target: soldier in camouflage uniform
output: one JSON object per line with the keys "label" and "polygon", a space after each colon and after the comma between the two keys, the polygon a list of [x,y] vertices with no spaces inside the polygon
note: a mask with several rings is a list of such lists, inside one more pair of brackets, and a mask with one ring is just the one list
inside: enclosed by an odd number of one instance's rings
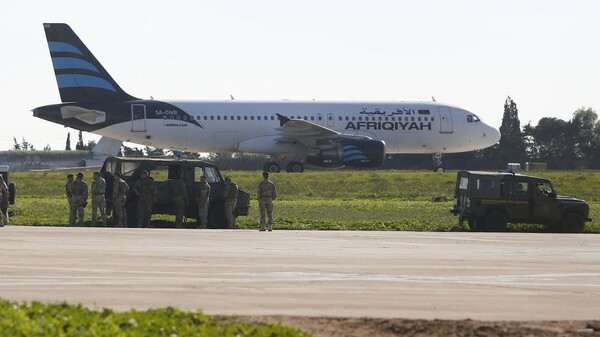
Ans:
{"label": "soldier in camouflage uniform", "polygon": [[208,209],[210,198],[210,193],[211,187],[206,181],[204,174],[201,178],[198,190],[196,194],[196,201],[198,205],[198,222],[200,228],[207,228],[208,224]]}
{"label": "soldier in camouflage uniform", "polygon": [[148,176],[148,172],[144,169],[140,174],[140,179],[136,183],[133,189],[134,193],[138,196],[138,221],[137,226],[141,228],[142,227],[150,227],[151,221],[151,217],[153,205],[156,200],[157,196],[157,192],[155,183],[153,179]]}
{"label": "soldier in camouflage uniform", "polygon": [[106,203],[105,196],[106,182],[104,178],[102,178],[99,172],[94,172],[93,176],[94,180],[92,183],[92,225],[96,225],[97,213],[99,208],[104,228],[107,225],[106,220]]}
{"label": "soldier in camouflage uniform", "polygon": [[237,201],[238,187],[229,177],[226,177],[225,180],[226,185],[225,186],[223,195],[224,199],[224,208],[225,216],[228,228],[234,229],[236,228],[234,212]]}
{"label": "soldier in camouflage uniform", "polygon": [[269,180],[269,172],[263,172],[263,181],[259,182],[257,195],[259,203],[260,221],[260,231],[265,231],[265,227],[266,217],[268,220],[267,224],[268,226],[268,231],[272,231],[273,223],[273,201],[277,196],[277,192],[275,184]]}
{"label": "soldier in camouflage uniform", "polygon": [[114,180],[113,187],[112,204],[116,220],[112,219],[116,227],[127,227],[127,215],[125,206],[126,202],[126,196],[129,189],[128,185],[121,177],[120,173],[116,172],[113,174]]}
{"label": "soldier in camouflage uniform", "polygon": [[69,226],[75,226],[74,217],[70,217],[73,212],[72,191],[71,189],[74,178],[73,174],[68,174],[67,177],[67,183],[65,184],[65,188],[67,200],[69,205]]}
{"label": "soldier in camouflage uniform", "polygon": [[171,180],[170,185],[171,185],[172,199],[174,206],[176,218],[175,223],[176,228],[183,228],[182,223],[184,215],[185,210],[188,204],[188,198],[187,187],[181,178],[181,174],[176,174],[175,179]]}
{"label": "soldier in camouflage uniform", "polygon": [[70,223],[74,223],[77,222],[77,225],[82,226],[84,217],[84,209],[87,205],[88,194],[89,192],[87,183],[83,179],[83,173],[79,172],[77,175],[77,179],[71,184],[72,200],[73,207],[71,212]]}

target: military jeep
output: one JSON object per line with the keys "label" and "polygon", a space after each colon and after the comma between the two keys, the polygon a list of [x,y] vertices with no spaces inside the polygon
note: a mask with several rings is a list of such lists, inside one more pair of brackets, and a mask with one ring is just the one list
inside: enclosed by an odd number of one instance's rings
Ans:
{"label": "military jeep", "polygon": [[592,221],[589,217],[589,206],[585,201],[571,197],[557,195],[548,179],[518,174],[470,171],[458,171],[454,196],[454,205],[451,212],[458,216],[461,227],[465,219],[472,231],[505,231],[508,223],[544,224],[550,232],[583,232],[585,221]]}
{"label": "military jeep", "polygon": [[[211,187],[208,220],[208,228],[226,228],[226,222],[224,212],[224,199],[222,194],[226,185],[216,165],[200,160],[144,158],[109,157],[105,161],[100,172],[106,183],[107,215],[112,209],[113,173],[119,172],[129,186],[126,204],[128,227],[137,224],[137,197],[133,191],[133,187],[138,180],[141,172],[145,169],[155,182],[157,190],[157,199],[153,207],[152,214],[175,214],[174,204],[173,206],[170,180],[180,175],[187,188],[189,201],[185,211],[185,218],[198,219],[198,208],[195,199],[200,182],[200,178],[203,174]],[[238,195],[236,207],[234,212],[235,216],[247,216],[250,208],[250,194],[240,189]]]}

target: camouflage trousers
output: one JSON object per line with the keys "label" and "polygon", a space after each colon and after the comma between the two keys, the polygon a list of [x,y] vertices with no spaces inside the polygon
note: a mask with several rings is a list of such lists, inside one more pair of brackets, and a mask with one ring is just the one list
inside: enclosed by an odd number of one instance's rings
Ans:
{"label": "camouflage trousers", "polygon": [[224,205],[224,209],[225,217],[227,225],[227,228],[235,229],[236,227],[234,212],[237,201],[237,199],[225,199]]}
{"label": "camouflage trousers", "polygon": [[70,211],[69,226],[76,226],[74,225],[83,226],[84,212],[84,205],[86,201],[83,195],[75,195],[71,197],[70,204]]}
{"label": "camouflage trousers", "polygon": [[138,219],[137,226],[138,228],[145,227],[150,227],[151,221],[151,217],[153,205],[153,200],[143,199],[139,199],[138,202]]}
{"label": "camouflage trousers", "polygon": [[261,197],[259,200],[260,225],[260,229],[263,230],[265,229],[265,223],[267,222],[269,230],[272,230],[273,224],[273,205],[272,198],[268,197]]}
{"label": "camouflage trousers", "polygon": [[114,225],[117,227],[127,227],[127,215],[125,205],[126,201],[126,197],[117,197],[117,198],[113,200],[113,204],[114,214],[116,218],[117,219],[113,219]]}
{"label": "camouflage trousers", "polygon": [[185,200],[181,198],[173,199],[173,200],[175,215],[175,224],[176,228],[182,228],[182,224],[185,210]]}
{"label": "camouflage trousers", "polygon": [[100,194],[102,195],[93,195],[92,198],[92,224],[94,225],[96,224],[97,214],[98,209],[99,209],[103,224],[103,226],[106,226],[106,203],[105,199],[104,194]]}
{"label": "camouflage trousers", "polygon": [[208,224],[208,201],[198,205],[198,224],[200,228],[207,228]]}

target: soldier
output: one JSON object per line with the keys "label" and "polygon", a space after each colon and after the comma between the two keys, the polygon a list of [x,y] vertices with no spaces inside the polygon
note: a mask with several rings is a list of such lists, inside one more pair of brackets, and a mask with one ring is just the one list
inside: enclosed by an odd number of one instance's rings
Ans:
{"label": "soldier", "polygon": [[181,174],[177,173],[174,178],[176,178],[170,181],[171,186],[172,198],[175,210],[176,219],[175,220],[175,224],[176,228],[183,228],[182,223],[184,215],[185,210],[188,204],[188,198],[187,187],[181,178]]}
{"label": "soldier", "polygon": [[234,212],[237,201],[238,187],[229,177],[225,177],[225,183],[226,183],[223,194],[224,200],[224,210],[228,228],[234,229],[236,228]]}
{"label": "soldier", "polygon": [[75,223],[77,218],[77,223],[80,227],[83,225],[84,213],[84,209],[87,205],[88,193],[88,186],[83,179],[83,173],[79,172],[75,181],[71,185],[72,199],[72,205],[70,223]]}
{"label": "soldier", "polygon": [[9,221],[8,210],[9,190],[6,184],[2,175],[0,175],[0,227],[7,225]]}
{"label": "soldier", "polygon": [[75,224],[74,219],[75,218],[70,215],[74,212],[73,210],[72,195],[72,191],[71,189],[74,177],[73,174],[68,174],[67,177],[67,182],[65,186],[66,195],[69,206],[69,226],[74,226]]}
{"label": "soldier", "polygon": [[98,171],[93,173],[94,180],[92,183],[92,224],[96,226],[97,212],[99,207],[100,213],[104,227],[106,227],[106,202],[105,198],[106,182],[104,178],[103,179]]}
{"label": "soldier", "polygon": [[113,188],[112,203],[116,220],[112,219],[116,227],[127,227],[127,218],[125,205],[126,203],[126,197],[129,187],[127,183],[121,178],[121,174],[119,172],[115,172],[113,176],[114,178]]}
{"label": "soldier", "polygon": [[200,228],[207,228],[208,222],[208,207],[210,199],[210,193],[211,187],[206,181],[204,174],[201,178],[199,188],[196,195],[196,200],[198,207],[198,220]]}
{"label": "soldier", "polygon": [[150,227],[151,217],[153,205],[156,200],[157,194],[155,183],[153,179],[148,176],[148,172],[146,170],[142,170],[140,174],[140,178],[135,184],[133,189],[134,193],[138,196],[138,221],[137,226],[141,228],[142,227]]}
{"label": "soldier", "polygon": [[259,182],[257,195],[259,203],[260,221],[260,231],[265,231],[265,218],[269,219],[268,220],[268,231],[272,231],[273,223],[273,201],[277,196],[277,192],[275,184],[269,180],[269,172],[263,172],[263,181]]}

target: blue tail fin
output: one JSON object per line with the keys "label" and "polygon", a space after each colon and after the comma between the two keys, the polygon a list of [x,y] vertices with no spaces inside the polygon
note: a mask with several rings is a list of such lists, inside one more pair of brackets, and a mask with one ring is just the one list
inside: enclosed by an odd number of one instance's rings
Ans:
{"label": "blue tail fin", "polygon": [[62,102],[97,101],[101,100],[120,101],[136,99],[123,91],[68,25],[63,23],[45,23],[44,27]]}

